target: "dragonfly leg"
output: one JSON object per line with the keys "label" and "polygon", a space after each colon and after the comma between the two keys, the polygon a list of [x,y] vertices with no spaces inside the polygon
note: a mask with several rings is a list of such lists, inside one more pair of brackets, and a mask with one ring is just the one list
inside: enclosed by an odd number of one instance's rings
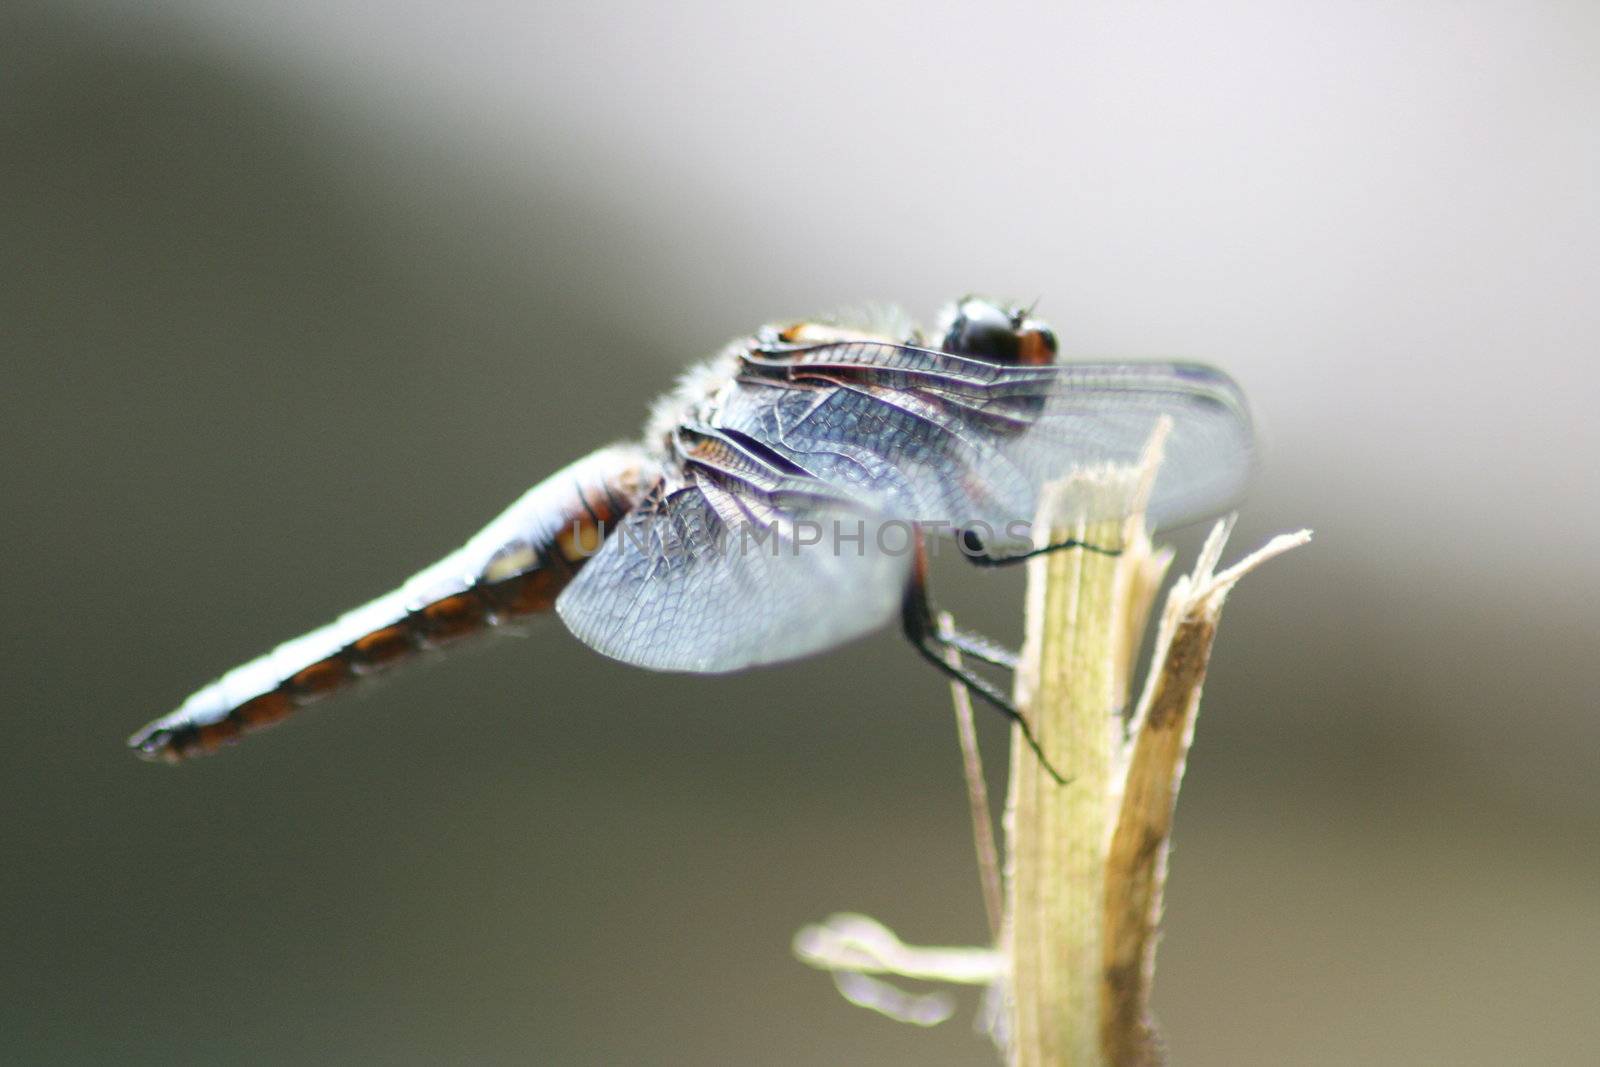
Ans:
{"label": "dragonfly leg", "polygon": [[[966,686],[974,693],[1017,725],[1025,741],[1048,773],[1059,784],[1064,785],[1068,782],[1053,766],[1042,750],[1028,722],[1010,699],[995,683],[964,666],[950,663],[944,654],[949,647],[965,651],[961,642],[940,633],[928,595],[923,569],[919,567],[908,586],[902,605],[902,624],[906,636],[922,655],[943,673]],[[987,639],[979,639],[992,651],[994,647]],[[962,640],[977,636],[968,634]]]}
{"label": "dragonfly leg", "polygon": [[953,628],[943,635],[945,643],[966,655],[1006,670],[1016,671],[1019,660],[1019,654],[981,634],[957,628]]}
{"label": "dragonfly leg", "polygon": [[962,553],[972,563],[979,566],[994,567],[1013,565],[1044,554],[1077,548],[1103,555],[1114,557],[1121,554],[1121,548],[1108,548],[1074,539],[1070,539],[1026,550],[1019,553],[1002,555],[992,553],[979,537],[971,530],[963,530],[960,535]]}

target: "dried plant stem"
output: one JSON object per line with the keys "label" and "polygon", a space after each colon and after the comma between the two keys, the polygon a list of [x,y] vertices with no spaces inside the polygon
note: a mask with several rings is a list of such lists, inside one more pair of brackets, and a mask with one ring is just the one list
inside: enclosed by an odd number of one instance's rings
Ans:
{"label": "dried plant stem", "polygon": [[1218,576],[1213,574],[1229,529],[1228,524],[1218,524],[1205,544],[1193,575],[1180,578],[1166,604],[1147,685],[1131,725],[1132,745],[1121,808],[1107,858],[1105,906],[1106,933],[1101,1027],[1105,1061],[1120,1067],[1140,1067],[1160,1063],[1161,1056],[1150,1007],[1157,940],[1173,816],[1199,706],[1200,694],[1224,599],[1238,579],[1263,562],[1309,540],[1309,531],[1281,536]]}
{"label": "dried plant stem", "polygon": [[[1084,472],[1049,488],[1036,527],[1042,545],[1073,541],[1110,552],[1075,548],[1049,552],[1029,561],[1025,643],[1017,673],[1016,702],[1051,764],[1069,779],[1059,785],[1014,727],[1005,826],[1004,890],[995,887],[995,843],[966,687],[953,686],[975,840],[992,930],[1002,907],[996,950],[907,947],[873,919],[841,914],[799,932],[795,953],[809,965],[831,972],[846,999],[903,1021],[930,1026],[953,1011],[948,999],[902,992],[876,975],[990,986],[1002,1011],[990,1022],[1012,1067],[1151,1067],[1162,1061],[1150,1005],[1169,842],[1175,806],[1223,602],[1236,581],[1263,562],[1311,539],[1309,531],[1281,536],[1226,571],[1215,571],[1232,522],[1219,523],[1207,540],[1193,572],[1178,579],[1167,598],[1142,698],[1131,716],[1124,718],[1134,657],[1172,554],[1152,548],[1141,517],[1159,461],[1160,429],[1140,466]],[[1082,516],[1131,515],[1126,521],[1085,521]]]}
{"label": "dried plant stem", "polygon": [[[1001,934],[1003,905],[1000,865],[993,820],[976,733],[970,692],[964,683],[953,680],[950,685],[957,726],[981,887],[992,941],[998,943]],[[947,612],[941,612],[937,621],[942,634],[947,635],[953,630],[953,620]],[[947,659],[955,668],[961,665],[960,653],[951,646],[947,652]]]}
{"label": "dried plant stem", "polygon": [[[1007,809],[1008,1057],[1013,1065],[1149,1067],[1162,1059],[1150,1008],[1156,944],[1173,813],[1223,599],[1237,580],[1260,563],[1309,539],[1309,531],[1284,535],[1221,575],[1214,572],[1232,522],[1218,523],[1203,548],[1193,574],[1181,577],[1169,595],[1142,699],[1125,729],[1120,712],[1137,642],[1170,555],[1153,552],[1139,517],[1122,526],[1052,523],[1049,536],[1122,549],[1115,559],[1078,550],[1052,554],[1029,570],[1028,634],[1018,679],[1018,702],[1050,756],[1073,780],[1057,789],[1022,740],[1013,738],[1012,785]],[[1135,504],[1143,491],[1113,472],[1064,484],[1052,506],[1056,515],[1101,508],[1085,494],[1131,492]]]}
{"label": "dried plant stem", "polygon": [[[1130,578],[1150,549],[1141,532],[1130,541],[1120,522],[1065,525],[1055,521],[1042,525],[1052,542],[1071,539],[1122,553],[1118,557],[1080,549],[1054,552],[1030,562],[1026,633],[1017,684],[1018,702],[1052,763],[1069,779],[1059,786],[1014,732],[1006,822],[1008,842],[1007,894],[1008,1022],[1006,1030],[1011,1062],[1019,1067],[1099,1064],[1100,976],[1104,934],[1104,873],[1120,773],[1119,667],[1129,655],[1121,646],[1135,629],[1124,622]],[[1056,488],[1044,514],[1116,514],[1119,510],[1085,498],[1085,494],[1119,493],[1132,498],[1138,479],[1126,476],[1114,484],[1083,477]]]}

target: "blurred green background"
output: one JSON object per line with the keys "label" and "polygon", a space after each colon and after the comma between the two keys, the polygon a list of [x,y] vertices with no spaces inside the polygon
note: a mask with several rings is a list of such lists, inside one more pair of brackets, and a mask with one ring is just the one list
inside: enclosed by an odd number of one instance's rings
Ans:
{"label": "blurred green background", "polygon": [[[988,1063],[968,996],[956,1021],[919,1032],[855,1010],[788,954],[793,930],[836,909],[864,910],[918,942],[975,942],[984,930],[946,688],[892,632],[805,663],[723,679],[653,675],[606,662],[551,625],[415,670],[219,757],[168,771],[130,757],[121,739],[219,671],[380,592],[463,539],[530,483],[591,447],[635,433],[649,400],[686,364],[765,320],[872,300],[900,301],[922,318],[968,289],[1040,301],[1071,354],[1190,357],[1225,364],[1248,388],[1264,428],[1267,461],[1230,553],[1307,524],[1319,540],[1247,581],[1229,603],[1180,810],[1156,1002],[1176,1064],[1600,1063],[1596,960],[1600,947],[1600,718],[1595,715],[1600,294],[1600,20],[1592,3],[897,5],[859,2],[739,9],[724,5],[8,0],[0,20],[0,572],[8,603],[0,663],[7,740],[0,752],[0,1061],[8,1063]],[[1022,576],[968,573],[941,568],[940,595],[968,624],[1016,640]],[[1006,736],[993,715],[981,737],[996,757]]]}

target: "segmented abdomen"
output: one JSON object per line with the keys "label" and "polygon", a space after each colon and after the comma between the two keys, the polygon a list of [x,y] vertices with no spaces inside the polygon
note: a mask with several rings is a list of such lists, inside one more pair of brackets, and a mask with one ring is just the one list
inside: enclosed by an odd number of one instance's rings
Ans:
{"label": "segmented abdomen", "polygon": [[535,486],[460,549],[411,578],[398,589],[233,670],[191,695],[176,711],[148,725],[128,741],[143,757],[174,762],[230,744],[245,734],[280,721],[299,708],[338,691],[366,676],[497,625],[548,611],[563,588],[632,505],[652,478],[653,463],[635,446],[618,445],[595,452]]}

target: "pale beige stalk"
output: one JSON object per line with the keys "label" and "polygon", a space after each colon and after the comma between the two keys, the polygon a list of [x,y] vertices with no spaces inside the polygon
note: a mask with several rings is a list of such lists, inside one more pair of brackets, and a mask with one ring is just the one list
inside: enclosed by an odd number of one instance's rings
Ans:
{"label": "pale beige stalk", "polygon": [[[970,691],[962,681],[952,680],[950,686],[957,723],[958,740],[961,751],[980,882],[991,939],[998,943],[1002,929],[1004,907],[999,855],[994,832],[993,819],[977,738]],[[955,628],[949,612],[940,612],[937,621],[942,636],[948,637]],[[946,660],[954,667],[961,668],[961,655],[953,646],[946,649]]]}
{"label": "pale beige stalk", "polygon": [[1070,521],[1073,514],[1124,514],[1136,506],[1144,481],[1137,470],[1089,472],[1055,486],[1047,495],[1039,526],[1053,543],[1071,539],[1121,554],[1115,556],[1082,548],[1052,552],[1030,562],[1025,641],[1017,681],[1017,702],[1051,762],[1069,781],[1058,785],[1025,744],[1014,737],[1007,811],[1007,1025],[1004,1030],[1011,1062],[1019,1067],[1100,1063],[1101,963],[1105,943],[1104,871],[1121,786],[1123,757],[1122,717],[1129,669],[1160,568],[1140,523]]}
{"label": "pale beige stalk", "polygon": [[1198,712],[1202,687],[1224,600],[1238,579],[1267,560],[1309,540],[1309,531],[1280,536],[1222,574],[1213,574],[1231,524],[1218,523],[1207,540],[1193,574],[1181,577],[1168,597],[1144,694],[1131,724],[1133,738],[1122,800],[1108,855],[1105,879],[1105,948],[1101,1010],[1101,1045],[1103,1062],[1121,1067],[1147,1067],[1162,1061],[1150,1005],[1156,950],[1173,815]]}
{"label": "pale beige stalk", "polygon": [[[1148,1067],[1161,1059],[1149,1003],[1173,814],[1223,601],[1238,579],[1266,560],[1309,540],[1309,531],[1280,536],[1232,568],[1215,573],[1232,521],[1216,525],[1191,575],[1180,577],[1167,598],[1142,698],[1131,716],[1124,717],[1130,676],[1153,601],[1172,558],[1169,550],[1153,550],[1141,517],[1159,461],[1160,432],[1139,467],[1084,471],[1048,490],[1038,526],[1040,544],[1076,540],[1117,554],[1078,548],[1048,553],[1029,562],[1025,639],[1015,698],[1051,764],[1069,780],[1059,785],[1014,728],[1005,829],[1004,915],[998,949],[913,948],[865,916],[839,915],[799,933],[795,952],[810,965],[832,972],[848,1000],[896,1018],[927,1025],[949,1014],[950,1002],[902,992],[875,975],[992,986],[1001,1004],[991,1027],[1009,1063],[1021,1067]],[[987,821],[974,740],[958,703],[974,827],[981,858]],[[1084,516],[1132,515],[1127,521],[1083,521]]]}

